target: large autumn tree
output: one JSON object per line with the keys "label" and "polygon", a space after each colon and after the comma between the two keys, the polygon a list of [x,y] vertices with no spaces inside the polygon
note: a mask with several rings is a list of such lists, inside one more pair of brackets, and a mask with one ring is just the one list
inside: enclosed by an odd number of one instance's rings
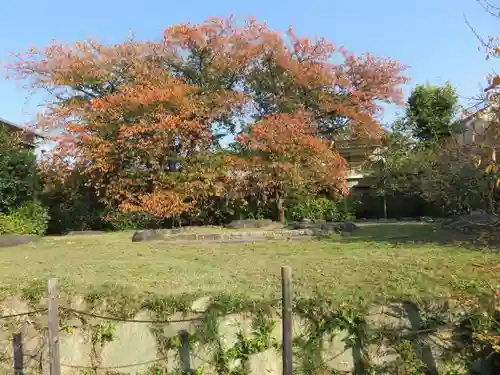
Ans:
{"label": "large autumn tree", "polygon": [[[345,165],[331,142],[337,132],[346,131],[355,137],[376,138],[381,133],[378,118],[381,102],[401,102],[402,95],[398,85],[407,79],[400,73],[405,69],[394,61],[376,58],[371,55],[354,56],[322,39],[314,40],[297,37],[292,30],[283,35],[252,19],[240,24],[233,18],[208,20],[200,24],[179,24],[165,29],[162,40],[150,42],[130,41],[115,45],[105,45],[93,40],[71,44],[57,44],[19,54],[9,68],[19,79],[29,79],[33,87],[46,90],[52,97],[41,125],[61,128],[64,132],[52,157],[57,166],[63,162],[83,166],[89,181],[107,204],[126,210],[145,211],[161,217],[172,217],[190,210],[204,197],[223,194],[234,182],[234,175],[244,176],[246,181],[240,185],[251,191],[255,188],[248,181],[257,181],[266,193],[280,196],[293,188],[317,189],[319,185],[343,193]],[[220,135],[242,133],[238,141],[246,157],[242,159],[226,158],[218,152]],[[333,63],[337,55],[341,57],[341,63]]]}

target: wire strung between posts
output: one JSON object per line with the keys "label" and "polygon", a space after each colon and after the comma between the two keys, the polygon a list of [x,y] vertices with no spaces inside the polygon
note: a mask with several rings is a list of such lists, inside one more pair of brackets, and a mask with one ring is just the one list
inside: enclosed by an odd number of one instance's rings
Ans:
{"label": "wire strung between posts", "polygon": [[[127,368],[153,364],[156,363],[168,360],[169,359],[168,355],[160,358],[142,362],[130,364],[113,366],[90,366],[74,365],[61,363],[61,366],[64,367],[76,369],[85,369],[106,370],[110,370]],[[206,359],[201,357],[195,353],[189,353],[193,356],[206,363],[211,363]]]}
{"label": "wire strung between posts", "polygon": [[89,366],[73,365],[61,363],[62,368],[63,367],[77,369],[85,369],[106,370],[121,369],[126,368],[135,367],[157,363],[163,361],[168,360],[168,356],[152,360],[136,363],[124,365],[110,366],[101,367],[99,366]]}
{"label": "wire strung between posts", "polygon": [[26,316],[33,315],[40,313],[46,312],[48,310],[45,308],[43,309],[35,310],[23,313],[20,313],[8,315],[0,316],[0,319],[6,319],[10,318]]}
{"label": "wire strung between posts", "polygon": [[[79,315],[85,316],[111,321],[138,323],[160,324],[189,322],[200,321],[205,319],[206,315],[199,317],[197,317],[178,319],[150,320],[132,319],[119,318],[115,317],[101,315],[83,311],[77,310],[70,308],[60,307],[61,310]],[[217,318],[223,317],[240,313],[245,312],[245,311],[230,312],[232,313],[219,314],[211,315]]]}
{"label": "wire strung between posts", "polygon": [[79,315],[91,317],[105,320],[122,322],[141,323],[149,323],[153,324],[158,323],[156,324],[165,323],[176,323],[197,321],[201,320],[205,317],[197,317],[171,320],[165,319],[167,320],[152,320],[130,319],[120,318],[96,314],[77,310],[69,308],[60,307],[60,309],[69,312]]}
{"label": "wire strung between posts", "polygon": [[454,329],[459,328],[456,323],[448,323],[444,324],[438,325],[434,327],[422,329],[415,329],[393,328],[384,327],[380,328],[368,328],[363,331],[370,333],[399,333],[403,336],[426,334],[433,333],[440,330],[447,329]]}

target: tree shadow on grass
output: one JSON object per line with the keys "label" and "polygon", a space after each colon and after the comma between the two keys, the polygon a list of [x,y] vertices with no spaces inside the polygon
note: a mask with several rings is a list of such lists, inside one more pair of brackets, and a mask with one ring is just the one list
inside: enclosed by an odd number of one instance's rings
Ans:
{"label": "tree shadow on grass", "polygon": [[28,235],[3,234],[2,234],[0,234],[0,248],[9,247],[20,245],[40,240],[41,238],[40,236]]}
{"label": "tree shadow on grass", "polygon": [[380,222],[376,223],[359,224],[360,229],[342,238],[348,241],[383,242],[396,245],[401,244],[434,244],[465,247],[473,249],[483,249],[488,246],[494,249],[500,249],[500,243],[493,243],[483,241],[478,233],[465,234],[454,230],[441,228],[439,223],[411,222],[393,222],[389,223]]}

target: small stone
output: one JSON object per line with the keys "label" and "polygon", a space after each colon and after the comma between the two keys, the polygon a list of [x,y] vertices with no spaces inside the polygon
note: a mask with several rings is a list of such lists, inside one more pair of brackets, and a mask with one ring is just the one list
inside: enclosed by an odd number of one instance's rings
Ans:
{"label": "small stone", "polygon": [[193,302],[191,306],[191,311],[197,313],[201,313],[206,312],[211,303],[211,297],[207,296],[198,299]]}

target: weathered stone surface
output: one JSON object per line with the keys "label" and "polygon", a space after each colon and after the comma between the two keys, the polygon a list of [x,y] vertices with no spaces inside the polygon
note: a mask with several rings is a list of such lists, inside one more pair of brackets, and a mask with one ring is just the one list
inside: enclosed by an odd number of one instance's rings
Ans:
{"label": "weathered stone surface", "polygon": [[[105,344],[101,354],[102,364],[103,367],[112,367],[131,366],[121,368],[121,371],[143,373],[151,366],[146,362],[158,359],[156,341],[150,330],[150,326],[148,324],[128,322],[117,323],[114,340]],[[148,312],[143,312],[136,315],[135,319],[144,320],[152,319]]]}
{"label": "weathered stone surface", "polygon": [[213,299],[209,296],[205,296],[194,301],[191,306],[191,311],[197,313],[202,313],[206,311],[210,305],[212,300]]}
{"label": "weathered stone surface", "polygon": [[249,362],[250,372],[252,374],[282,374],[282,362],[281,353],[274,349],[268,349],[266,351],[252,355]]}
{"label": "weathered stone surface", "polygon": [[3,234],[0,234],[0,248],[9,247],[15,246],[32,242],[37,241],[41,238],[40,236],[28,235]]}
{"label": "weathered stone surface", "polygon": [[327,225],[326,221],[318,221],[314,222],[309,220],[309,221],[292,222],[286,227],[291,230],[304,229],[313,229],[317,230],[322,229],[322,228],[326,223]]}
{"label": "weathered stone surface", "polygon": [[233,221],[225,226],[231,229],[255,228],[265,228],[272,229],[283,228],[284,226],[283,224],[266,219],[260,220],[256,220],[249,219],[245,220],[239,220]]}
{"label": "weathered stone surface", "polygon": [[[82,329],[73,329],[70,333],[60,332],[60,359],[62,364],[70,364],[73,366],[80,366],[89,367],[92,365],[91,358],[91,352],[92,346],[88,332],[87,332]],[[63,366],[61,370],[63,374],[72,374],[73,369]]]}
{"label": "weathered stone surface", "polygon": [[[179,371],[179,359],[181,350],[171,350],[164,354],[159,344],[163,339],[176,336],[182,332],[195,333],[200,321],[185,321],[186,318],[196,318],[202,316],[195,313],[187,317],[178,312],[169,318],[182,321],[153,327],[161,329],[163,337],[159,342],[151,330],[153,326],[147,323],[117,322],[114,340],[104,345],[103,349],[98,351],[100,367],[118,367],[125,373],[145,373],[151,363],[157,360],[171,372]],[[23,332],[25,347],[25,373],[48,374],[47,347],[39,326],[28,319],[20,319],[9,322],[0,322],[0,349],[8,358],[12,356],[12,346],[10,340],[13,332]],[[61,362],[75,366],[90,366],[95,363],[95,354],[92,350],[91,331],[87,328],[82,327],[69,332],[60,332],[60,344]],[[392,305],[375,307],[367,313],[368,329],[376,328],[403,330],[415,329],[415,319],[406,303],[393,303]],[[356,358],[357,349],[346,345],[349,341],[347,331],[339,331],[331,337],[324,337],[323,348],[321,354],[323,359],[328,366],[339,371],[352,372]],[[218,336],[222,341],[224,349],[230,349],[237,341],[237,336],[241,331],[245,336],[251,333],[254,315],[246,313],[228,315],[219,319]],[[427,336],[421,335],[419,343],[423,348],[415,347],[416,356],[424,354],[434,362],[440,371],[444,368],[442,359],[446,348],[451,345],[453,335],[450,330],[441,330]],[[269,349],[249,357],[250,375],[259,374],[281,375],[281,355],[278,349]],[[207,374],[215,372],[213,366],[209,362],[214,356],[214,346],[195,344],[183,355],[191,369],[203,368]],[[388,341],[383,340],[368,347],[369,356],[374,364],[382,364],[396,360],[399,357]],[[1,313],[26,311],[27,305],[16,297],[1,302]],[[308,333],[308,324],[298,316],[293,316],[293,337]],[[277,342],[281,341],[282,322],[277,312],[274,316],[276,326],[272,333]],[[194,302],[190,310],[204,310],[211,299],[207,296]],[[142,311],[136,315],[135,319],[150,320],[155,318],[148,311]],[[62,367],[64,375],[80,375],[80,369]],[[12,363],[0,363],[0,371],[8,372],[12,367]],[[71,302],[84,308],[76,297]],[[233,362],[230,367],[236,366],[238,362]]]}
{"label": "weathered stone surface", "polygon": [[177,235],[157,237],[157,239],[161,239],[167,241],[222,241],[237,240],[248,241],[266,239],[275,239],[292,238],[310,236],[315,233],[313,231],[308,229],[302,230],[295,230],[280,229],[276,230],[250,231],[245,232],[243,231],[236,231],[232,232],[230,231],[222,233],[194,233],[188,234],[188,233]]}
{"label": "weathered stone surface", "polygon": [[132,238],[132,242],[141,242],[146,241],[159,240],[163,239],[164,235],[160,230],[140,230],[142,231],[137,231],[133,234]]}
{"label": "weathered stone surface", "polygon": [[246,333],[250,332],[252,323],[252,317],[244,314],[240,315],[236,314],[233,314],[220,318],[219,335],[223,346],[226,350],[234,346],[237,341],[237,334],[241,331]]}
{"label": "weathered stone surface", "polygon": [[354,223],[350,221],[347,221],[342,224],[344,225],[340,227],[341,231],[346,232],[353,232],[361,228]]}
{"label": "weathered stone surface", "polygon": [[361,228],[352,222],[348,221],[345,222],[327,222],[320,225],[318,229],[316,229],[316,233],[343,233],[345,232],[350,233]]}
{"label": "weathered stone surface", "polygon": [[[247,231],[229,230],[210,233],[211,232],[199,233],[195,232],[198,227],[190,227],[171,229],[147,230],[136,231],[133,235],[132,242],[153,241],[163,240],[164,241],[177,241],[181,242],[198,241],[248,241],[268,239],[291,239],[325,233],[350,233],[360,228],[351,221],[341,222],[327,222],[323,221],[315,222],[296,222],[289,224],[285,229],[282,224],[273,222],[270,220],[242,220],[235,222],[234,227],[245,228],[259,228],[262,230]],[[265,226],[266,223],[270,225]]]}
{"label": "weathered stone surface", "polygon": [[324,349],[322,353],[322,357],[326,365],[336,370],[341,372],[353,370],[352,369],[354,365],[354,361],[352,353],[352,350],[346,347],[346,340],[349,336],[347,332],[342,331],[337,333],[331,340],[325,338],[323,344]]}
{"label": "weathered stone surface", "polygon": [[71,231],[66,234],[70,236],[83,235],[97,235],[107,233],[104,231],[97,231],[89,230],[87,231],[84,230],[80,231]]}
{"label": "weathered stone surface", "polygon": [[425,222],[431,223],[435,221],[432,217],[425,216],[421,216],[423,217],[420,217],[420,221]]}

